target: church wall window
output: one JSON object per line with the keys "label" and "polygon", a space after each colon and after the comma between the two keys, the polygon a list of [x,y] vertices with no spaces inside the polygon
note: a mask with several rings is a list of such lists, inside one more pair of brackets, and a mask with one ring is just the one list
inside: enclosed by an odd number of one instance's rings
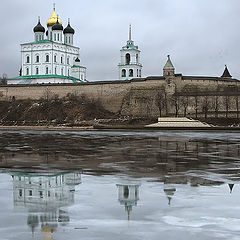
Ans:
{"label": "church wall window", "polygon": [[126,70],[124,68],[122,71],[122,77],[126,77]]}
{"label": "church wall window", "polygon": [[56,41],[56,34],[54,34],[54,41]]}
{"label": "church wall window", "polygon": [[63,67],[61,70],[61,75],[63,75]]}
{"label": "church wall window", "polygon": [[63,56],[61,56],[61,62],[63,65]]}
{"label": "church wall window", "polygon": [[141,77],[141,70],[139,70],[139,77]]}
{"label": "church wall window", "polygon": [[139,56],[140,55],[136,54],[136,63],[140,62],[139,61]]}
{"label": "church wall window", "polygon": [[36,63],[39,63],[39,55],[36,55]]}
{"label": "church wall window", "polygon": [[137,77],[139,77],[139,70],[137,68]]}
{"label": "church wall window", "polygon": [[28,56],[26,56],[26,63],[30,63],[30,57]]}
{"label": "church wall window", "polygon": [[55,75],[57,75],[57,67],[55,67]]}
{"label": "church wall window", "polygon": [[67,64],[69,64],[70,60],[69,56],[67,59]]}
{"label": "church wall window", "polygon": [[49,62],[49,55],[46,55],[46,62]]}
{"label": "church wall window", "polygon": [[133,69],[130,69],[129,72],[129,77],[133,77]]}
{"label": "church wall window", "polygon": [[29,68],[26,68],[26,75],[29,75]]}
{"label": "church wall window", "polygon": [[40,198],[43,198],[43,192],[41,191],[39,191]]}
{"label": "church wall window", "polygon": [[36,75],[40,74],[39,73],[39,68],[36,68]]}
{"label": "church wall window", "polygon": [[60,41],[60,37],[58,32],[58,41]]}
{"label": "church wall window", "polygon": [[70,76],[70,72],[68,68],[68,76]]}
{"label": "church wall window", "polygon": [[128,52],[125,57],[126,59],[126,64],[129,65],[131,60],[130,54]]}
{"label": "church wall window", "polygon": [[49,70],[47,66],[46,69],[46,74],[49,74]]}
{"label": "church wall window", "polygon": [[124,186],[124,197],[126,200],[129,196],[129,190],[128,186]]}
{"label": "church wall window", "polygon": [[54,55],[54,61],[56,64],[57,60],[57,55]]}
{"label": "church wall window", "polygon": [[32,196],[32,190],[29,190],[29,196]]}
{"label": "church wall window", "polygon": [[22,189],[19,189],[19,197],[22,197]]}

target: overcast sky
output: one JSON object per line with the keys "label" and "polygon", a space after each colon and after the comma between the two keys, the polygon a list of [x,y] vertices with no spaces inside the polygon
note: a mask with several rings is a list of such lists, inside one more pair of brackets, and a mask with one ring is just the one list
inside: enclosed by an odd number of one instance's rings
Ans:
{"label": "overcast sky", "polygon": [[20,44],[32,41],[34,37],[33,30],[39,15],[44,28],[48,19],[52,14],[53,2],[56,2],[56,12],[66,26],[68,17],[71,19],[71,24],[76,32],[74,41],[76,46],[80,47],[81,64],[87,67],[87,80],[114,80],[118,78],[118,64],[120,60],[120,48],[125,45],[128,38],[128,27],[131,22],[133,30],[133,39],[141,51],[141,61],[143,65],[143,76],[162,75],[162,69],[166,61],[166,55],[170,54],[177,73],[189,75],[221,76],[226,63],[233,77],[240,79],[239,63],[240,55],[240,0],[127,0],[91,0],[85,1],[67,0],[44,0],[40,1],[24,0],[1,0],[1,9],[0,20],[1,24],[0,53],[0,74],[7,73],[9,77],[17,76],[21,65]]}

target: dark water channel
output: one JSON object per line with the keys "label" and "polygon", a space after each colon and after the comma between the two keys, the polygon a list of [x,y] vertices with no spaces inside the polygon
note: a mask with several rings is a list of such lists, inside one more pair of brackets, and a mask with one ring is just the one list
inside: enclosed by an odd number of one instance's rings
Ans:
{"label": "dark water channel", "polygon": [[240,239],[240,132],[180,132],[168,131],[164,132],[152,131],[141,132],[133,131],[100,131],[66,132],[44,131],[0,131],[0,240],[21,239],[54,239],[123,240],[193,239]]}

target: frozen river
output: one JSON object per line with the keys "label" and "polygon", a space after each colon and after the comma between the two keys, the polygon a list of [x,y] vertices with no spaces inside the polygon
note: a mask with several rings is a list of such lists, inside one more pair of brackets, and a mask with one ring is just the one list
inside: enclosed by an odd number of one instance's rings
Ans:
{"label": "frozen river", "polygon": [[151,240],[164,239],[192,240],[199,239],[239,239],[240,233],[240,181],[240,134],[236,132],[217,132],[131,131],[88,131],[84,132],[24,131],[0,131],[0,204],[1,208],[0,221],[0,240],[11,239],[74,239],[134,240],[147,239]]}

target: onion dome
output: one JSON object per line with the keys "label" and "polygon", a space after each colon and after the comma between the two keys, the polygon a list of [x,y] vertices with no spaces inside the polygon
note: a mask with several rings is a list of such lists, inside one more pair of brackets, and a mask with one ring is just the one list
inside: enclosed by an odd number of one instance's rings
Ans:
{"label": "onion dome", "polygon": [[66,28],[65,28],[63,33],[66,34],[74,34],[75,32],[75,31],[70,25],[70,24],[69,22]]}
{"label": "onion dome", "polygon": [[34,28],[33,30],[35,34],[37,32],[41,32],[45,33],[45,28],[41,25],[40,20],[39,18],[38,23]]}
{"label": "onion dome", "polygon": [[59,23],[58,18],[57,21],[53,26],[52,28],[53,32],[54,30],[58,30],[63,31],[63,27],[62,24]]}
{"label": "onion dome", "polygon": [[75,63],[76,62],[80,63],[80,59],[78,57],[75,59]]}
{"label": "onion dome", "polygon": [[50,27],[57,23],[57,20],[61,25],[62,23],[62,22],[58,17],[55,11],[55,8],[52,15],[47,22],[47,27]]}

